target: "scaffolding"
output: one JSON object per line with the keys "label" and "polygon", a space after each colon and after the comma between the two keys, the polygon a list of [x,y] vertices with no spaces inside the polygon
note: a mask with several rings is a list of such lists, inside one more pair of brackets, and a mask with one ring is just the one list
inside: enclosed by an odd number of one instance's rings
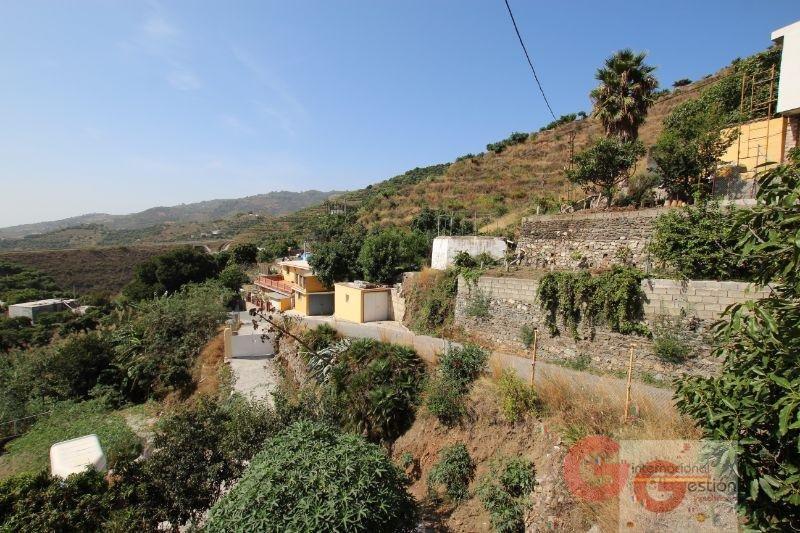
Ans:
{"label": "scaffolding", "polygon": [[[740,110],[741,120],[738,126],[737,153],[736,163],[739,167],[744,160],[755,160],[754,168],[767,162],[770,143],[776,141],[770,137],[782,136],[782,131],[772,129],[772,122],[777,104],[777,90],[778,72],[774,64],[770,69],[742,76],[740,103]],[[743,141],[743,134],[744,128],[748,128],[748,134]],[[776,161],[770,163],[780,163]]]}
{"label": "scaffolding", "polygon": [[730,199],[755,196],[756,181],[752,179],[758,171],[768,165],[780,163],[780,156],[771,161],[770,150],[781,149],[783,142],[783,132],[782,119],[776,118],[777,94],[779,71],[774,64],[768,69],[742,75],[739,108],[740,119],[736,129],[737,133],[735,159],[728,162],[736,164],[727,175],[719,171],[712,181],[712,195],[729,197]]}

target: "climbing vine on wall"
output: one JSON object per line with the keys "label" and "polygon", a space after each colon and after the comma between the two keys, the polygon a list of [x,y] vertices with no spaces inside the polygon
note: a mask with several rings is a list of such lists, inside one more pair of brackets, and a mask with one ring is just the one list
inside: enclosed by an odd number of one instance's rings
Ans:
{"label": "climbing vine on wall", "polygon": [[538,299],[551,334],[557,336],[560,332],[558,322],[572,333],[573,337],[578,338],[578,329],[582,324],[592,329],[597,325],[606,325],[613,331],[625,334],[634,334],[646,335],[648,331],[646,326],[640,321],[643,315],[644,294],[640,287],[644,274],[639,270],[627,267],[615,267],[611,270],[597,275],[592,275],[587,272],[551,272],[544,276],[539,284]]}

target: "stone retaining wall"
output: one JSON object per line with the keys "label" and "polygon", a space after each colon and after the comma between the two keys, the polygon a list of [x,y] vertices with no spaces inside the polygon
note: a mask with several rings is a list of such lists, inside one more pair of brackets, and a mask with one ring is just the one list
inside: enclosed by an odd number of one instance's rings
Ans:
{"label": "stone retaining wall", "polygon": [[[677,375],[712,375],[718,370],[720,362],[711,356],[709,328],[729,304],[765,296],[768,291],[745,283],[731,282],[694,281],[683,283],[672,280],[655,279],[643,281],[642,288],[648,300],[645,306],[645,320],[650,324],[664,316],[675,317],[683,341],[693,349],[694,356],[680,364],[663,361],[654,354],[652,339],[634,335],[623,335],[598,326],[594,331],[583,327],[576,341],[568,331],[551,337],[537,300],[538,280],[504,277],[499,278],[483,276],[473,288],[460,278],[456,306],[456,325],[464,327],[468,333],[500,349],[525,352],[522,336],[523,326],[539,329],[538,356],[546,360],[573,365],[589,364],[589,368],[619,374],[627,371],[628,351],[631,343],[637,344],[635,369],[639,377],[661,381],[668,380]],[[468,310],[475,295],[488,299],[489,309],[486,317],[470,316]]]}
{"label": "stone retaining wall", "polygon": [[541,268],[573,269],[608,265],[619,263],[629,263],[649,271],[649,256],[646,249],[651,237],[654,220],[668,209],[654,208],[632,211],[565,214],[528,217],[522,220],[518,248],[524,255],[523,263]]}

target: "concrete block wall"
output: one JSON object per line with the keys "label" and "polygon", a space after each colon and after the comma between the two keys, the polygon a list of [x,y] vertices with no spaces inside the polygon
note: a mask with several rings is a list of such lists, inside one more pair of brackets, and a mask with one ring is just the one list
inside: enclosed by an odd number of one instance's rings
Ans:
{"label": "concrete block wall", "polygon": [[[539,354],[543,359],[558,362],[590,358],[592,368],[613,373],[623,373],[627,370],[628,350],[631,343],[637,344],[636,371],[640,378],[647,374],[654,379],[666,381],[677,375],[714,375],[722,362],[711,356],[710,327],[729,304],[767,296],[769,290],[759,289],[750,284],[734,282],[694,281],[683,283],[674,280],[656,279],[642,281],[642,288],[648,300],[645,306],[645,320],[651,323],[661,315],[680,316],[684,309],[688,317],[696,317],[694,326],[684,332],[684,340],[694,348],[695,356],[681,364],[666,362],[655,356],[652,340],[634,335],[624,335],[599,327],[592,330],[583,326],[577,340],[564,330],[559,336],[550,336],[544,316],[536,299],[538,280],[483,276],[472,286],[460,278],[456,304],[456,325],[463,327],[468,333],[499,349],[520,352],[526,351],[521,339],[522,328],[526,326],[539,329]],[[488,317],[470,317],[467,310],[477,290],[490,300]]]}
{"label": "concrete block wall", "polygon": [[649,256],[646,250],[653,230],[653,221],[668,208],[655,208],[634,211],[621,211],[551,215],[529,217],[522,219],[518,248],[524,255],[522,260],[525,264],[542,268],[570,269],[603,266],[627,261],[648,271]]}
{"label": "concrete block wall", "polygon": [[665,279],[647,279],[642,282],[642,288],[647,298],[644,308],[646,317],[652,317],[662,314],[674,316],[680,315],[684,310],[688,316],[695,316],[703,320],[717,320],[728,306],[733,304],[768,297],[770,288],[761,288],[749,283],[728,281],[724,282],[710,281],[680,281]]}

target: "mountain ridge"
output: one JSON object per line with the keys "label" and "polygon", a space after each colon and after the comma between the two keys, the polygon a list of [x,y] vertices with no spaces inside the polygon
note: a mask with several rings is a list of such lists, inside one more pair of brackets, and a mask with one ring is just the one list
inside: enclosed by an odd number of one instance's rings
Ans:
{"label": "mountain ridge", "polygon": [[322,191],[312,189],[298,192],[282,190],[236,198],[215,199],[169,206],[157,206],[128,214],[88,213],[66,218],[4,227],[0,228],[0,239],[18,239],[86,225],[103,225],[109,230],[136,230],[164,224],[192,222],[197,223],[211,222],[249,213],[274,216],[281,216],[306,207],[320,203],[342,193],[343,191]]}

